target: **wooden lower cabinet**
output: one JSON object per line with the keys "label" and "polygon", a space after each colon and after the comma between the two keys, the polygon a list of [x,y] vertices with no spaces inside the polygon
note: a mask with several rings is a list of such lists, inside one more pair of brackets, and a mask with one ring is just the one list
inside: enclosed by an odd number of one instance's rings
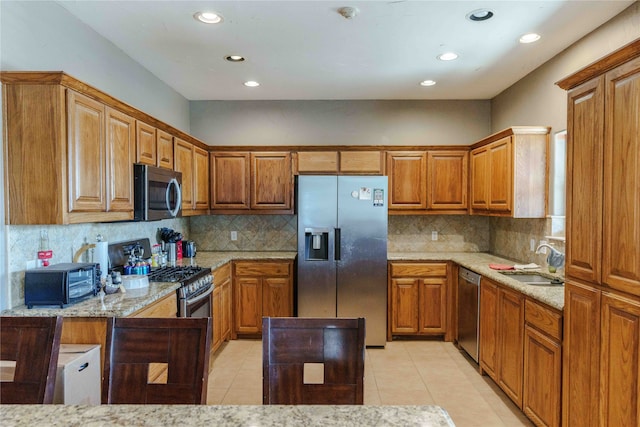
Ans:
{"label": "wooden lower cabinet", "polygon": [[388,296],[389,294],[388,313],[389,318],[387,335],[387,339],[391,341],[393,335],[445,335],[448,330],[447,314],[448,300],[448,263],[423,263],[393,262],[389,265]]}
{"label": "wooden lower cabinet", "polygon": [[233,277],[234,320],[233,339],[240,335],[261,335],[262,321],[262,316],[281,317],[288,317],[293,316],[293,281],[292,277],[293,261],[240,261],[233,263],[234,272]]}
{"label": "wooden lower cabinet", "polygon": [[212,294],[212,311],[213,335],[211,349],[212,354],[217,351],[221,344],[231,338],[231,282],[231,263],[228,263],[216,269],[212,273],[214,277],[214,290]]}
{"label": "wooden lower cabinet", "polygon": [[562,313],[543,306],[531,300],[525,301],[524,359],[523,406],[523,411],[537,426],[560,426],[561,406],[562,338]]}
{"label": "wooden lower cabinet", "polygon": [[503,287],[483,277],[481,282],[480,337],[480,370],[489,374],[516,405],[522,409],[524,317],[524,297],[519,293]]}

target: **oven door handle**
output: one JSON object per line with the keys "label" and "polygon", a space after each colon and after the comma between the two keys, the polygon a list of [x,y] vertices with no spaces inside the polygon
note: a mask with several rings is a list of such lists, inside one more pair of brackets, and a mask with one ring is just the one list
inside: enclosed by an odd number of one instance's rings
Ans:
{"label": "oven door handle", "polygon": [[193,299],[187,300],[185,301],[187,305],[193,304],[202,300],[206,298],[213,292],[214,288],[213,284],[205,293],[199,295]]}

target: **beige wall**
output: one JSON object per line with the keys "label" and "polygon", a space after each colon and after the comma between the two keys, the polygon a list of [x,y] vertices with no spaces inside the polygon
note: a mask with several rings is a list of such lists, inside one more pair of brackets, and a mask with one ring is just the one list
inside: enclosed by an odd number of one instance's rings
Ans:
{"label": "beige wall", "polygon": [[211,145],[295,145],[468,145],[490,133],[490,101],[407,101],[403,100],[357,101],[317,101],[194,101],[190,102],[191,134]]}
{"label": "beige wall", "polygon": [[552,127],[552,134],[566,128],[566,92],[555,85],[556,82],[613,51],[640,37],[640,2],[636,2],[620,14],[568,48],[500,94],[491,101],[491,127],[492,133],[513,125],[543,125]]}

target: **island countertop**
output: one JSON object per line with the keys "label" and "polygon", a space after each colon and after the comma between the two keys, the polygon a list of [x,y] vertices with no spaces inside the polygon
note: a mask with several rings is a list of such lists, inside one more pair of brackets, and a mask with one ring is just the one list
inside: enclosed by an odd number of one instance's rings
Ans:
{"label": "island countertop", "polygon": [[277,426],[320,426],[324,427],[361,426],[415,426],[450,427],[455,425],[444,408],[436,406],[422,406],[300,405],[291,406],[227,405],[214,406],[198,405],[110,405],[88,406],[62,405],[1,405],[0,410],[3,427],[33,425],[70,426],[200,426],[254,426],[258,427]]}

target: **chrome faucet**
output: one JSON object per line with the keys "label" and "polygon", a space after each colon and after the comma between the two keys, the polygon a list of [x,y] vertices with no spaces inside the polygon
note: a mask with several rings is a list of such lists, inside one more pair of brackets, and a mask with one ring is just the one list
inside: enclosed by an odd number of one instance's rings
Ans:
{"label": "chrome faucet", "polygon": [[535,252],[537,254],[541,254],[541,248],[545,247],[550,249],[550,252],[547,258],[548,265],[552,267],[559,268],[564,264],[565,259],[565,255],[554,248],[548,244],[544,243],[538,246]]}

